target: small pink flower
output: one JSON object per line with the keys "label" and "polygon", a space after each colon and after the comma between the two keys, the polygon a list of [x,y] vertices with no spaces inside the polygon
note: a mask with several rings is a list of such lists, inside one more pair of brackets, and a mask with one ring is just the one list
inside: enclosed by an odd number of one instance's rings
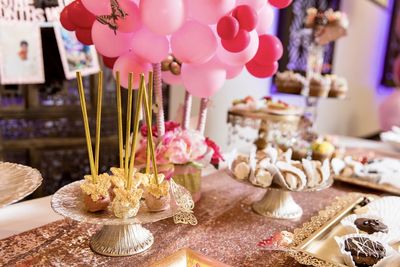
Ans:
{"label": "small pink flower", "polygon": [[209,148],[211,148],[213,151],[212,159],[211,160],[211,164],[216,165],[218,165],[221,160],[224,161],[224,159],[221,152],[220,147],[213,141],[209,138],[207,137],[205,141]]}

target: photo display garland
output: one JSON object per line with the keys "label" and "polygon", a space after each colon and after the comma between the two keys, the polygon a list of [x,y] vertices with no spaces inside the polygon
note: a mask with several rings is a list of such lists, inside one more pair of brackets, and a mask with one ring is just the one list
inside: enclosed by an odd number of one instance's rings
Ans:
{"label": "photo display garland", "polygon": [[46,40],[42,40],[41,31],[41,27],[50,23],[54,27],[54,31],[61,60],[66,79],[74,79],[76,71],[80,71],[84,75],[89,75],[98,72],[100,68],[96,51],[93,47],[84,45],[79,42],[74,34],[64,30],[59,24],[59,15],[62,9],[69,1],[64,2],[61,0],[29,0],[25,1],[9,0],[0,5],[0,84],[40,84],[45,82],[42,41],[46,43]]}
{"label": "photo display garland", "polygon": [[[279,23],[278,36],[282,43],[285,50],[283,56],[279,62],[279,71],[291,70],[304,73],[306,72],[307,65],[308,49],[310,46],[312,41],[311,36],[311,29],[306,29],[304,26],[304,22],[308,8],[314,7],[320,10],[326,10],[330,8],[336,11],[340,9],[340,0],[294,0],[291,6],[285,9],[280,10],[279,15]],[[334,53],[334,41],[325,48],[323,73],[331,73]]]}

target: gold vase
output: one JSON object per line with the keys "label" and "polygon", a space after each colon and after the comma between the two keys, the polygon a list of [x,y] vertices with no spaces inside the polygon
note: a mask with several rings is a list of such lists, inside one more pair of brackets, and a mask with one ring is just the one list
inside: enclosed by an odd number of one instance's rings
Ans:
{"label": "gold vase", "polygon": [[201,197],[201,175],[202,169],[199,167],[195,166],[191,164],[184,164],[182,165],[175,165],[174,168],[174,172],[172,177],[176,183],[186,188],[191,194],[194,201],[195,202],[197,202]]}

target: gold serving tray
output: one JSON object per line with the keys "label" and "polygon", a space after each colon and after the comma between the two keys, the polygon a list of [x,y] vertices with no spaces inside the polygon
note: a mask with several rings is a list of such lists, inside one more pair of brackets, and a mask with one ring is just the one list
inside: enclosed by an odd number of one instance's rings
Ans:
{"label": "gold serving tray", "polygon": [[331,267],[335,266],[346,267],[346,266],[340,254],[339,249],[333,236],[342,236],[348,233],[340,223],[341,220],[348,215],[352,214],[355,208],[367,197],[372,200],[378,198],[378,196],[355,193],[351,193],[337,199],[334,203],[323,210],[316,216],[312,217],[310,221],[306,222],[302,227],[294,231],[294,239],[291,251],[288,252],[290,256],[296,259],[299,263],[319,267]]}
{"label": "gold serving tray", "polygon": [[188,248],[183,248],[169,256],[156,263],[152,264],[151,267],[171,267],[175,266],[190,267],[230,267],[230,266],[209,258],[194,251]]}
{"label": "gold serving tray", "polygon": [[334,176],[334,179],[338,181],[346,183],[363,187],[380,191],[400,196],[400,188],[398,188],[388,184],[378,184],[371,181],[365,180],[362,178],[352,177],[338,176]]}

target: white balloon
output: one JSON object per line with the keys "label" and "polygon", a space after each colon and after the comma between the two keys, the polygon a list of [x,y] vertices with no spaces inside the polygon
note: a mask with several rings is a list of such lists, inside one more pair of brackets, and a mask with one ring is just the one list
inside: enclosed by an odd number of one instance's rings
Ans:
{"label": "white balloon", "polygon": [[267,4],[259,11],[258,16],[258,20],[256,28],[256,30],[259,35],[268,34],[269,32],[269,30],[273,23],[274,19],[274,11],[272,7],[268,4]]}

